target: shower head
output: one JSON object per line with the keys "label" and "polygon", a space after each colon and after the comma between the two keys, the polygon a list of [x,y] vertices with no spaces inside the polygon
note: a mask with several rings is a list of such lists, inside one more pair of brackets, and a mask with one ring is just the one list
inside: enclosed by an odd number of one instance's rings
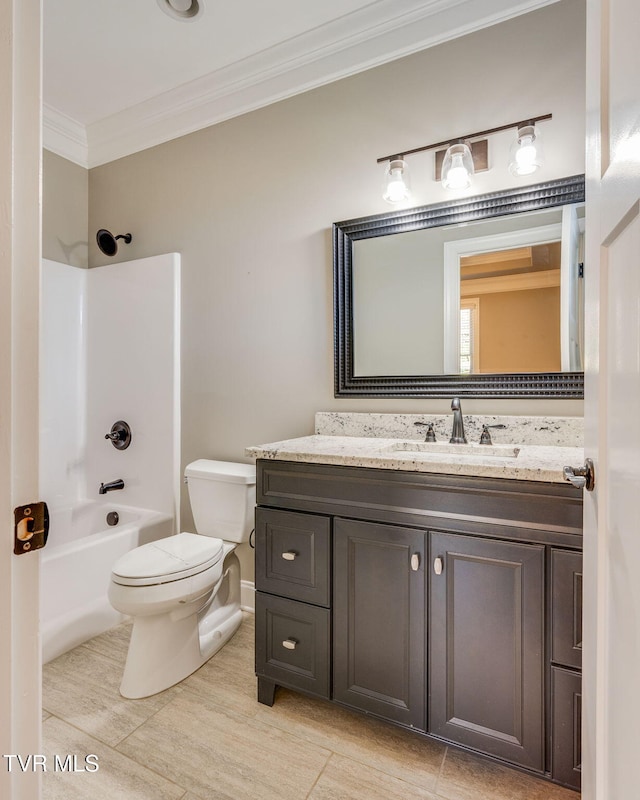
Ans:
{"label": "shower head", "polygon": [[102,253],[111,257],[115,255],[118,249],[117,240],[120,239],[124,240],[125,244],[129,244],[132,240],[132,235],[129,233],[122,235],[118,235],[114,236],[111,232],[105,229],[100,229],[97,233],[96,238],[97,244]]}

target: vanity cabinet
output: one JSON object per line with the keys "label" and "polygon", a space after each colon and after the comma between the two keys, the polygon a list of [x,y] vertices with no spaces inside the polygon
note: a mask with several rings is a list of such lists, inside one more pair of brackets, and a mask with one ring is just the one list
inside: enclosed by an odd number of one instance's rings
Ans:
{"label": "vanity cabinet", "polygon": [[256,667],[259,701],[272,706],[277,685],[299,690],[398,724],[421,734],[481,752],[570,786],[579,782],[580,596],[582,493],[570,485],[268,460],[258,460],[256,526]]}

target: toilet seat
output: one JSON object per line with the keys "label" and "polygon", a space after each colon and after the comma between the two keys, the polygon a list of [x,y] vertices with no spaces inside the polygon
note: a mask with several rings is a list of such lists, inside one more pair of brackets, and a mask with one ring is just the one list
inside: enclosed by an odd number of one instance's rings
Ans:
{"label": "toilet seat", "polygon": [[200,573],[213,567],[223,559],[223,543],[220,539],[184,532],[179,534],[155,541],[138,547],[128,552],[117,561],[112,569],[112,579],[114,583],[125,586],[150,586],[177,581]]}

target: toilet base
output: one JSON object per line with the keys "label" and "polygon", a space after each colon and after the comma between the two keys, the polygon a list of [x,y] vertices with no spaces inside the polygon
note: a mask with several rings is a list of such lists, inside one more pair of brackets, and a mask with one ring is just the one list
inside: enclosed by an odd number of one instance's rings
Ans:
{"label": "toilet base", "polygon": [[120,694],[127,699],[138,699],[156,694],[180,682],[197,670],[226,644],[241,624],[239,563],[235,554],[231,553],[226,557],[224,566],[225,574],[215,595],[203,604],[193,602],[193,612],[177,619],[175,612],[146,616],[135,616],[125,668],[120,688]]}

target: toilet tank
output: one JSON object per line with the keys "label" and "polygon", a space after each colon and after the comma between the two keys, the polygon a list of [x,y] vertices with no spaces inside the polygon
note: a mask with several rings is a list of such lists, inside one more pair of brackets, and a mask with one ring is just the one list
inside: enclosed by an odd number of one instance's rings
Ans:
{"label": "toilet tank", "polygon": [[189,464],[185,469],[185,476],[188,487],[190,503],[197,533],[237,543],[247,541],[253,527],[254,517],[256,473],[255,466],[247,464],[200,459]]}

